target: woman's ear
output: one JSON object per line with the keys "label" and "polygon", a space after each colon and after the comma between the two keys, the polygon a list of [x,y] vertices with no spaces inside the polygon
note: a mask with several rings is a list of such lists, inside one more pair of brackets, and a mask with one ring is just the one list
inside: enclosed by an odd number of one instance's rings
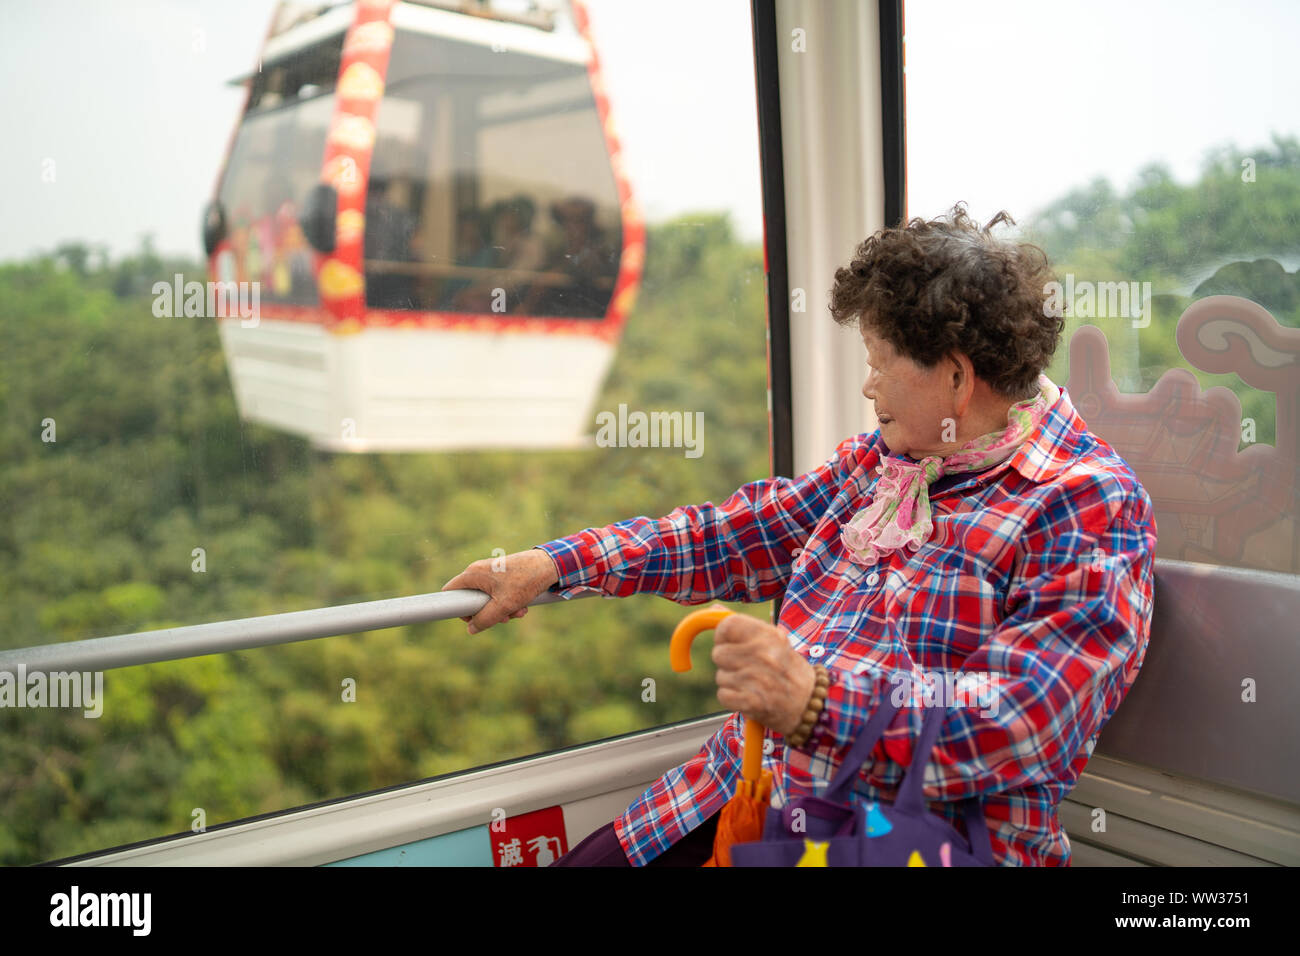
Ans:
{"label": "woman's ear", "polygon": [[949,356],[952,366],[951,380],[952,384],[952,398],[957,415],[964,415],[967,411],[975,391],[975,381],[973,364],[968,356],[960,352],[956,352]]}

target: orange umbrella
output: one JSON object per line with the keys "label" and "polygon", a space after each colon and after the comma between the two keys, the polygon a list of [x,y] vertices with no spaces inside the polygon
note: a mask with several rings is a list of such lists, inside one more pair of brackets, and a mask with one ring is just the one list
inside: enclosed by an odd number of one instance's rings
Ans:
{"label": "orange umbrella", "polygon": [[[764,727],[757,721],[746,717],[743,734],[742,779],[734,796],[721,811],[715,837],[714,854],[704,866],[731,866],[730,847],[736,844],[757,841],[761,837],[772,789],[772,774],[762,770]],[[702,631],[712,629],[733,611],[710,608],[689,613],[676,627],[670,642],[670,663],[675,672],[685,672],[691,669],[690,651],[693,638]]]}

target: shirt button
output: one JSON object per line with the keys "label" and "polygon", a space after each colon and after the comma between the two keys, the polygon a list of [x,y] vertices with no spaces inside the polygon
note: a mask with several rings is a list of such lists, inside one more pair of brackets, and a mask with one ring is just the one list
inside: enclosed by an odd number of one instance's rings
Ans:
{"label": "shirt button", "polygon": [[765,738],[763,745],[763,753],[766,755],[770,755],[774,753],[775,747],[775,741],[770,738]]}
{"label": "shirt button", "polygon": [[825,648],[821,644],[811,646],[809,653],[812,658],[819,658],[825,654]]}
{"label": "shirt button", "polygon": [[870,586],[874,586],[879,583],[880,578],[879,573],[872,571],[866,579],[866,583]]}

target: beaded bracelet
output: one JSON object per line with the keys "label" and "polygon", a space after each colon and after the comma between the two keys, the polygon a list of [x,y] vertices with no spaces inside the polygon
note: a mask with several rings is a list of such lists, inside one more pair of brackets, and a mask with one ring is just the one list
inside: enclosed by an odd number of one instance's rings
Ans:
{"label": "beaded bracelet", "polygon": [[816,673],[814,687],[808,703],[802,715],[801,722],[786,738],[787,745],[791,747],[801,747],[808,741],[814,728],[823,714],[829,686],[829,673],[823,665],[814,665]]}

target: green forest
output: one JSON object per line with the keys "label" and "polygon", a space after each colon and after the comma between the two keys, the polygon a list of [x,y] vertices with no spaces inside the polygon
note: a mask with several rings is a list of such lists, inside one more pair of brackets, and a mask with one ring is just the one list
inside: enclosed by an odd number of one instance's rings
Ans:
{"label": "green forest", "polygon": [[[762,249],[736,239],[725,215],[696,214],[649,227],[644,284],[596,408],[689,409],[705,416],[704,455],[690,460],[680,450],[599,448],[563,452],[350,455],[320,452],[301,439],[239,420],[214,321],[153,316],[150,289],[159,278],[204,276],[202,263],[161,258],[146,240],[136,254],[117,260],[75,241],[28,261],[0,264],[0,647],[16,647],[435,591],[469,562],[637,514],[665,514],[677,505],[722,499],[741,484],[769,474]],[[683,610],[649,595],[622,601],[594,599],[533,610],[526,618],[470,638],[458,620],[106,672],[102,718],[55,710],[0,710],[0,865],[39,862],[192,829],[197,809],[208,826],[615,736],[719,710],[704,649],[688,676],[669,671],[666,641]],[[1105,323],[1120,388],[1147,388],[1166,367],[1186,367],[1174,344],[1173,325],[1189,301],[1217,292],[1249,296],[1285,323],[1300,328],[1300,282],[1293,266],[1300,246],[1300,144],[1280,139],[1255,151],[1228,150],[1209,158],[1198,181],[1180,185],[1161,167],[1150,167],[1123,193],[1102,180],[1070,192],[1021,226],[1050,253],[1057,271],[1096,281],[1150,281],[1158,293],[1150,328]],[[1227,376],[1201,376],[1202,384],[1232,387],[1259,424],[1259,441],[1273,440],[1273,401]],[[1067,380],[1064,344],[1049,374]],[[1241,156],[1253,157],[1254,178],[1244,181]],[[194,571],[192,549],[202,547],[207,567]],[[654,700],[644,700],[646,677],[656,680]],[[343,699],[346,680],[355,681],[355,702]]]}
{"label": "green forest", "polygon": [[[1099,326],[1109,340],[1113,377],[1121,391],[1147,391],[1167,368],[1185,368],[1195,373],[1202,387],[1222,386],[1231,389],[1242,402],[1242,414],[1257,422],[1256,442],[1274,443],[1276,412],[1273,395],[1252,390],[1233,375],[1207,375],[1189,365],[1180,354],[1172,331],[1185,308],[1198,298],[1222,294],[1244,296],[1266,307],[1281,324],[1300,328],[1300,140],[1275,136],[1272,143],[1249,149],[1226,145],[1208,154],[1197,182],[1178,184],[1167,167],[1156,163],[1141,170],[1128,191],[1119,192],[1104,178],[1068,192],[1029,220],[1026,235],[1049,253],[1055,272],[1091,281],[1149,282],[1154,295],[1150,327],[1135,330],[1129,320],[1067,320],[1067,337],[1082,323]],[[1048,372],[1055,382],[1068,380],[1067,349],[1061,348]]]}

